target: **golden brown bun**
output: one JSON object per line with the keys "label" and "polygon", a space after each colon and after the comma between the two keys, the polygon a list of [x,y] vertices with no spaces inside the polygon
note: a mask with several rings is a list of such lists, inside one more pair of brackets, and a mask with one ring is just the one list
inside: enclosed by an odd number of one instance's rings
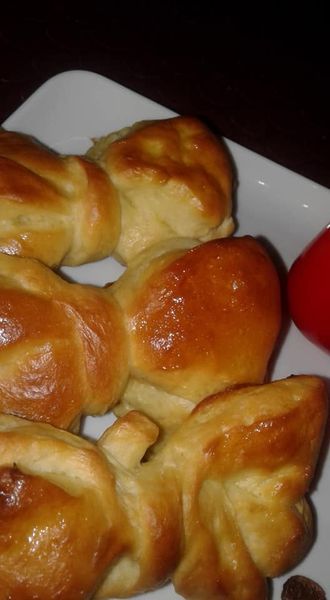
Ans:
{"label": "golden brown bun", "polygon": [[190,240],[179,240],[151,248],[134,260],[123,275],[112,287],[112,292],[124,311],[129,340],[131,378],[116,412],[122,414],[132,408],[141,410],[167,429],[177,424],[202,398],[231,386],[244,383],[261,383],[264,379],[281,323],[280,293],[278,275],[272,262],[262,245],[253,238],[247,236],[240,238],[224,238],[193,246]]}
{"label": "golden brown bun", "polygon": [[100,167],[85,158],[74,156],[63,157],[43,146],[31,137],[23,134],[0,130],[0,251],[4,253],[36,258],[51,266],[62,264],[75,265],[100,259],[111,254],[118,240],[120,229],[120,208],[116,192],[107,175]]}
{"label": "golden brown bun", "polygon": [[172,240],[154,247],[139,257],[117,282],[105,289],[68,283],[37,261],[0,254],[0,314],[2,321],[0,344],[0,411],[70,429],[77,425],[81,414],[102,414],[121,400],[118,413],[138,407],[167,431],[182,421],[198,401],[210,394],[240,383],[255,383],[263,381],[280,324],[280,306],[277,274],[270,260],[260,244],[250,237],[216,240],[195,246],[191,240]]}
{"label": "golden brown bun", "polygon": [[116,257],[124,263],[129,263],[136,254],[153,244],[169,238],[180,237],[196,238],[201,241],[228,236],[233,232],[234,226],[231,214],[232,206],[233,173],[231,161],[228,153],[224,146],[200,120],[184,116],[150,122],[141,122],[98,140],[87,154],[98,162],[106,170],[119,193],[121,209],[121,234],[115,253]]}
{"label": "golden brown bun", "polygon": [[30,598],[68,600],[78,597],[87,600],[95,593],[96,598],[125,597],[159,586],[171,578],[178,593],[190,600],[264,600],[267,596],[265,578],[277,576],[295,565],[307,551],[313,538],[312,515],[305,497],[313,477],[326,420],[326,391],[321,380],[315,377],[300,376],[262,386],[252,386],[215,396],[203,401],[149,461],[140,462],[143,452],[155,438],[154,426],[142,415],[134,411],[118,421],[104,433],[96,447],[73,435],[44,424],[33,424],[11,416],[0,415],[0,599],[23,600]]}
{"label": "golden brown bun", "polygon": [[[313,376],[298,376],[260,386],[243,387],[235,391],[219,394],[200,403],[181,430],[183,438],[178,430],[170,439],[171,444],[185,455],[185,498],[194,498],[187,511],[185,534],[186,552],[174,575],[173,580],[178,593],[188,598],[209,600],[214,599],[257,600],[267,597],[263,577],[276,577],[294,567],[305,555],[314,539],[313,518],[309,504],[304,496],[308,492],[315,468],[327,418],[327,397],[325,383]],[[204,580],[200,581],[200,573],[208,573]],[[193,464],[200,464],[197,476]],[[198,458],[198,450],[201,446],[204,452]]]}
{"label": "golden brown bun", "polygon": [[63,431],[37,425],[10,416],[0,416],[3,458],[0,471],[0,525],[1,533],[0,600],[10,598],[20,600],[88,599],[101,582],[109,564],[122,553],[126,546],[127,529],[123,512],[116,499],[115,480],[102,453],[86,442]]}
{"label": "golden brown bun", "polygon": [[0,348],[0,410],[33,420],[49,422],[59,427],[67,428],[77,426],[81,414],[103,413],[117,401],[126,383],[128,373],[126,339],[121,313],[116,303],[105,290],[66,282],[48,268],[34,260],[0,254],[0,307],[1,325]]}

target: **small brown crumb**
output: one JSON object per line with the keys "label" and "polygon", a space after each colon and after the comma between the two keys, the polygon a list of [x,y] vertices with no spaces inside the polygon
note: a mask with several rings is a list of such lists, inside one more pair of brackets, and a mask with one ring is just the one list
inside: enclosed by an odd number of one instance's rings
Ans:
{"label": "small brown crumb", "polygon": [[326,600],[326,596],[324,590],[317,583],[310,579],[304,576],[297,575],[291,577],[285,582],[281,596],[281,600]]}

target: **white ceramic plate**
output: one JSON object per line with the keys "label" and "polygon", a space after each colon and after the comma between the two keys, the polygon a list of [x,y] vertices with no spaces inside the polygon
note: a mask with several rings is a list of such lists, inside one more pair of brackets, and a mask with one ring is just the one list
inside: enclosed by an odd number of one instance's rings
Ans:
{"label": "white ceramic plate", "polygon": [[[60,74],[47,81],[2,125],[8,129],[31,133],[45,143],[64,153],[82,153],[89,147],[91,138],[102,135],[142,119],[167,118],[175,113],[97,74],[85,71],[70,71]],[[271,244],[282,262],[288,267],[303,248],[330,220],[330,191],[269,161],[231,142],[226,140],[235,161],[239,178],[239,186],[235,211],[238,224],[237,234],[249,234],[261,237]],[[330,496],[330,457],[324,459],[322,474],[313,490],[312,501],[316,509],[318,530],[316,542],[305,560],[293,571],[313,578],[326,589],[330,590],[329,554],[330,550],[330,512],[328,508]],[[273,373],[274,379],[300,373],[311,373],[321,375],[330,381],[330,356],[310,343],[291,325],[276,360]],[[103,284],[117,277],[123,269],[110,258],[95,264],[65,270],[69,275],[80,282]],[[111,415],[100,418],[88,418],[86,425],[87,434],[97,437],[112,420]],[[171,585],[162,589],[142,596],[151,600],[178,598]],[[280,600],[283,583],[287,576],[274,581],[273,600]]]}

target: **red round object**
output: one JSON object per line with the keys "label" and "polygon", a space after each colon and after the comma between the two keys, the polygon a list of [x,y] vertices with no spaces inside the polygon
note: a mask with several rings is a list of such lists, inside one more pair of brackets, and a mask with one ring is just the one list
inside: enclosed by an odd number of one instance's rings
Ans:
{"label": "red round object", "polygon": [[330,225],[328,225],[307,247],[295,261],[289,270],[287,283],[289,308],[292,319],[305,336],[315,343],[330,351]]}

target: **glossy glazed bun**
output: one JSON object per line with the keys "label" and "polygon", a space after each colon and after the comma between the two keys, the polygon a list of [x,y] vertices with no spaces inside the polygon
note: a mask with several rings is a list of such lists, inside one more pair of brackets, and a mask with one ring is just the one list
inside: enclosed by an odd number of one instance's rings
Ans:
{"label": "glossy glazed bun", "polygon": [[77,428],[82,414],[102,414],[117,402],[127,382],[128,372],[126,338],[121,312],[117,304],[106,291],[95,287],[69,283],[40,263],[34,260],[0,254],[0,311],[1,325],[0,348],[0,411],[17,415],[32,420],[48,422],[63,428]]}
{"label": "glossy glazed bun", "polygon": [[0,313],[2,321],[2,334],[0,340],[0,410],[33,420],[46,421],[60,427],[71,428],[77,424],[82,414],[102,414],[118,403],[118,413],[126,412],[132,408],[139,408],[167,430],[180,423],[200,400],[213,393],[243,383],[259,383],[264,380],[281,322],[279,284],[276,270],[262,246],[251,237],[216,240],[196,245],[190,240],[171,240],[141,254],[115,283],[105,289],[69,283],[43,265],[34,260],[0,254]]}
{"label": "glossy glazed bun", "polygon": [[312,515],[305,497],[314,473],[326,420],[326,396],[324,384],[318,378],[300,376],[262,386],[247,386],[235,391],[219,394],[202,402],[150,460],[140,462],[146,449],[155,439],[157,428],[138,412],[131,412],[106,431],[96,446],[68,433],[44,424],[33,424],[11,416],[0,415],[0,598],[57,600],[128,597],[161,586],[171,579],[177,592],[185,598],[193,600],[265,600],[267,596],[266,578],[278,576],[295,565],[306,553],[313,539]]}
{"label": "glossy glazed bun", "polygon": [[280,289],[277,272],[264,247],[253,238],[247,236],[240,238],[226,238],[195,245],[189,240],[177,240],[175,247],[173,241],[148,250],[135,260],[119,280],[112,286],[112,292],[124,311],[129,340],[130,364],[131,377],[116,412],[122,414],[132,408],[140,409],[166,428],[176,425],[202,398],[226,388],[245,383],[259,383],[264,381],[281,323]]}

